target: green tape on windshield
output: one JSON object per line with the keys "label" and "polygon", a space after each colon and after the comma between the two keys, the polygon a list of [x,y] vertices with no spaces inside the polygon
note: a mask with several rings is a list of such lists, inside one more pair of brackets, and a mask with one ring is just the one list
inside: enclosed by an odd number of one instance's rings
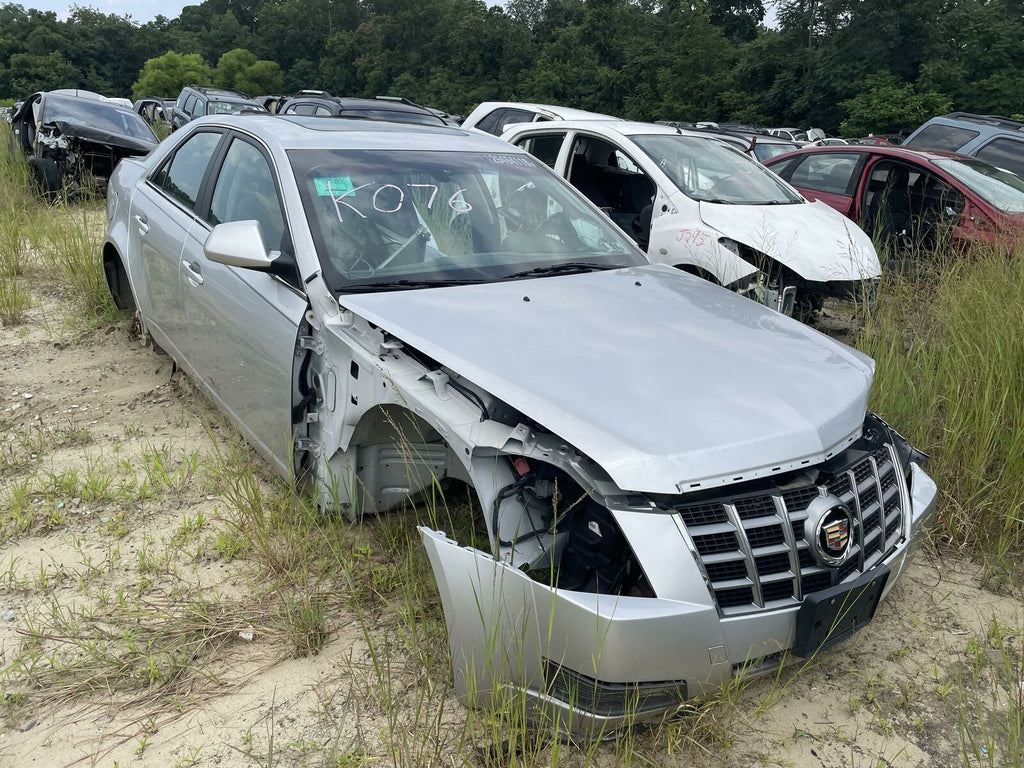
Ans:
{"label": "green tape on windshield", "polygon": [[316,192],[318,196],[340,196],[352,191],[354,188],[350,178],[346,176],[323,178],[314,178]]}

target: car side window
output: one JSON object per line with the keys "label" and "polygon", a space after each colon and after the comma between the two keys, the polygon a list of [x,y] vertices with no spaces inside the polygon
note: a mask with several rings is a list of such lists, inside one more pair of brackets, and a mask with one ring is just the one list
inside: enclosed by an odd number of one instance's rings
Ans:
{"label": "car side window", "polygon": [[507,109],[502,118],[498,133],[501,134],[506,126],[512,123],[525,122],[533,122],[537,116],[534,112],[526,110],[516,109]]}
{"label": "car side window", "polygon": [[315,116],[330,116],[332,113],[330,109],[326,107],[319,105],[315,107]]}
{"label": "car side window", "polygon": [[1024,142],[1005,138],[998,138],[991,141],[975,153],[978,158],[998,167],[1012,172],[1020,176],[1024,176]]}
{"label": "car side window", "polygon": [[161,167],[151,180],[155,185],[190,209],[194,209],[200,186],[210,161],[222,136],[219,132],[204,131],[195,134],[183,143]]}
{"label": "car side window", "polygon": [[265,244],[269,250],[281,250],[285,229],[285,222],[272,171],[265,157],[257,147],[239,138],[235,138],[228,149],[215,184],[210,207],[209,220],[214,225],[226,222],[249,220],[258,221],[261,227]]}
{"label": "car side window", "polygon": [[185,113],[190,115],[194,115],[197,101],[197,97],[193,94],[186,99],[183,109]]}
{"label": "car side window", "polygon": [[555,167],[560,150],[565,138],[565,132],[530,136],[520,140],[515,144],[552,168]]}
{"label": "car side window", "polygon": [[475,127],[479,130],[496,135],[500,135],[502,131],[500,127],[504,124],[503,117],[509,111],[506,107],[494,110],[478,122]]}
{"label": "car side window", "polygon": [[855,174],[861,154],[853,153],[840,155],[821,153],[806,156],[802,162],[793,169],[789,181],[795,186],[822,192],[840,195],[851,195]]}

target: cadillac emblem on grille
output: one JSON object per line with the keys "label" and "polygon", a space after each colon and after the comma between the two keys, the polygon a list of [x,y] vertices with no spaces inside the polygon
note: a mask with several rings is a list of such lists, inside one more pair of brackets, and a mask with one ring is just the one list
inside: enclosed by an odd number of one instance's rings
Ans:
{"label": "cadillac emblem on grille", "polygon": [[843,564],[849,556],[852,548],[854,527],[853,516],[848,507],[832,494],[815,499],[807,509],[808,517],[805,527],[805,539],[815,560],[821,565],[829,567],[836,567]]}

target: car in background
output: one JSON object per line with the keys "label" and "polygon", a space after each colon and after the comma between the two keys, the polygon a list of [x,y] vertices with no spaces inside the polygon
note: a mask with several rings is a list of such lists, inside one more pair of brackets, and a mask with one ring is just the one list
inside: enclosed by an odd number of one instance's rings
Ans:
{"label": "car in background", "polygon": [[281,108],[288,100],[292,98],[292,94],[266,94],[253,97],[253,101],[261,105],[270,113],[275,114],[279,112]]}
{"label": "car in background", "polygon": [[808,317],[821,308],[826,297],[851,297],[869,301],[875,294],[881,270],[873,244],[864,232],[823,203],[811,203],[766,168],[721,143],[718,137],[663,125],[617,121],[586,120],[513,125],[502,137],[543,161],[609,215],[655,262],[667,264],[706,278],[786,314]]}
{"label": "car in background", "polygon": [[801,144],[775,136],[765,131],[759,131],[750,129],[728,128],[707,129],[703,128],[693,129],[724,140],[735,146],[749,156],[761,163],[771,158],[800,148]]}
{"label": "car in background", "polygon": [[280,114],[326,117],[339,117],[381,120],[439,126],[446,124],[444,120],[432,111],[404,98],[379,96],[374,98],[336,97],[325,91],[302,90],[278,108]]}
{"label": "car in background", "polygon": [[941,150],[972,156],[998,167],[1008,170],[1024,178],[1024,122],[1003,117],[962,112],[956,112],[930,119],[915,131],[903,142],[903,146],[921,149]]}
{"label": "car in background", "polygon": [[891,252],[907,253],[936,251],[949,243],[960,248],[974,243],[1011,248],[1024,237],[1024,179],[975,158],[941,151],[921,150],[905,147],[852,145],[848,146],[807,148],[770,160],[767,165],[806,196],[828,204],[872,234],[877,244]]}
{"label": "car in background", "polygon": [[74,194],[86,191],[104,191],[110,175],[123,158],[146,156],[158,143],[158,139],[148,124],[134,111],[93,92],[75,89],[36,92],[24,100],[12,115],[13,143],[26,155],[34,183],[41,194],[51,199],[63,193]]}
{"label": "car in background", "polygon": [[217,114],[239,114],[245,112],[267,112],[266,108],[238,90],[190,85],[183,88],[178,96],[172,116],[172,129],[177,130],[192,120],[202,116]]}
{"label": "car in background", "polygon": [[443,127],[258,115],[203,117],[166,139],[148,158],[122,162],[111,183],[103,257],[111,292],[287,480],[308,483],[320,506],[351,517],[408,509],[418,495],[461,481],[478,497],[487,540],[461,546],[438,529],[420,527],[447,621],[455,691],[465,703],[485,706],[512,691],[536,725],[593,739],[665,714],[745,672],[775,670],[788,652],[809,658],[866,625],[899,577],[935,509],[936,487],[921,468],[923,456],[865,407],[874,371],[870,358],[799,323],[670,267],[652,264],[600,211],[531,155],[482,133]]}
{"label": "car in background", "polygon": [[175,104],[175,100],[154,96],[143,96],[136,100],[132,106],[133,110],[141,116],[150,126],[157,126],[169,132],[172,127],[172,121]]}
{"label": "car in background", "polygon": [[500,137],[507,127],[514,123],[565,120],[579,120],[596,119],[605,121],[619,119],[612,116],[553,105],[516,102],[483,102],[470,112],[462,123],[463,128],[474,128]]}

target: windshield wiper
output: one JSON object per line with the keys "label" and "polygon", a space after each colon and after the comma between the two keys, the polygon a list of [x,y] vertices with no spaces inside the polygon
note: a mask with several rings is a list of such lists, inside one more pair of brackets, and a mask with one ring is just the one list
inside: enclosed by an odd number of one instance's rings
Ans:
{"label": "windshield wiper", "polygon": [[337,289],[337,293],[341,294],[397,290],[408,290],[426,288],[448,287],[460,285],[476,284],[486,281],[482,279],[453,279],[431,280],[413,280],[401,279],[399,280],[367,282],[344,286]]}
{"label": "windshield wiper", "polygon": [[513,279],[556,275],[584,273],[594,271],[600,271],[625,268],[625,265],[608,265],[589,262],[569,262],[558,264],[541,266],[513,273],[504,277],[503,279]]}
{"label": "windshield wiper", "polygon": [[697,197],[699,198],[694,198],[699,202],[705,202],[715,204],[734,204],[735,201],[718,198],[701,198]]}

